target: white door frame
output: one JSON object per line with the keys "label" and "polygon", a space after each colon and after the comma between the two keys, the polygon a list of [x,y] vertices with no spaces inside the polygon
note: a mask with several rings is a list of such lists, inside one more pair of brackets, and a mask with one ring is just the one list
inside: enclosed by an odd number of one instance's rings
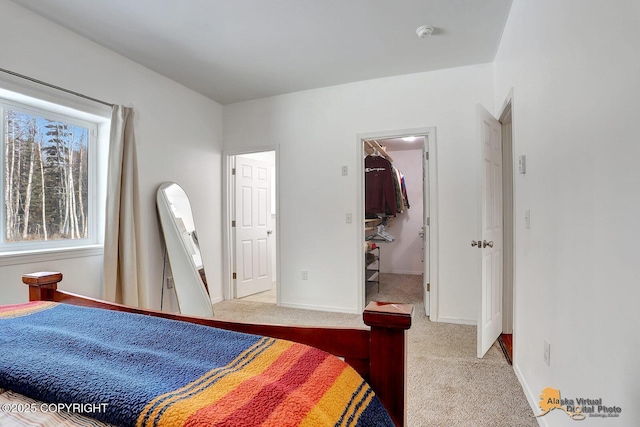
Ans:
{"label": "white door frame", "polygon": [[[425,136],[425,144],[423,150],[429,152],[429,211],[430,225],[429,248],[429,261],[430,305],[430,319],[438,322],[438,231],[437,174],[436,127],[425,127],[356,134],[357,147],[356,176],[358,180],[356,199],[358,201],[356,209],[356,218],[363,219],[365,215],[364,210],[364,164],[363,160],[365,155],[363,140],[396,138],[408,136]],[[364,308],[366,293],[366,284],[364,278],[365,262],[362,245],[365,240],[365,232],[364,227],[357,227],[357,241],[355,247],[357,251],[358,266],[357,275],[359,287],[358,309],[360,313]]]}
{"label": "white door frame", "polygon": [[[222,185],[223,190],[222,201],[222,224],[223,230],[222,265],[223,269],[222,276],[223,296],[225,300],[233,299],[234,293],[234,285],[232,276],[234,267],[234,247],[232,225],[232,210],[234,205],[235,195],[233,187],[233,181],[231,178],[232,162],[232,158],[239,155],[270,151],[275,151],[275,183],[271,184],[276,186],[275,192],[276,216],[276,232],[278,236],[281,232],[279,193],[280,189],[279,176],[279,145],[272,146],[227,150],[223,151]],[[279,307],[281,302],[280,281],[281,276],[280,265],[280,239],[276,237],[276,303]]]}

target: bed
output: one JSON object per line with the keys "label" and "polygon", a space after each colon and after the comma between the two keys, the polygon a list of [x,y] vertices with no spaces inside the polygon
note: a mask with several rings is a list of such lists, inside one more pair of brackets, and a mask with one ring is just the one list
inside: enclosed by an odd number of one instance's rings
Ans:
{"label": "bed", "polygon": [[58,290],[57,285],[62,279],[62,273],[41,272],[23,276],[23,282],[29,286],[29,303],[0,307],[0,417],[31,412],[38,418],[48,411],[59,417],[81,415],[65,425],[215,425],[241,426],[266,425],[295,425],[404,426],[406,418],[406,331],[410,328],[413,308],[410,304],[370,303],[362,314],[368,329],[309,327],[237,323],[124,306],[84,297]]}

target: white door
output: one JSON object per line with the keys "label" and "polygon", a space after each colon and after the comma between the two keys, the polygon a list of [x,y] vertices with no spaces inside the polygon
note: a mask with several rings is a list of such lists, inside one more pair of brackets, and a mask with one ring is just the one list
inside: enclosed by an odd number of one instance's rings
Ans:
{"label": "white door", "polygon": [[501,124],[483,107],[478,104],[477,109],[478,130],[482,153],[481,206],[481,228],[480,239],[474,249],[478,251],[481,261],[481,292],[478,324],[477,331],[477,354],[479,358],[483,357],[502,332],[502,320],[503,236],[502,183],[502,157]]}
{"label": "white door", "polygon": [[423,299],[425,307],[425,312],[426,316],[430,316],[430,262],[430,212],[429,202],[430,198],[429,189],[429,168],[428,135],[425,135],[425,140],[424,145],[425,149],[423,155],[423,226],[421,231],[423,239],[423,281],[424,295]]}
{"label": "white door", "polygon": [[272,233],[270,225],[271,219],[271,176],[269,163],[253,159],[245,158],[238,156],[236,160],[235,191],[235,258],[236,266],[235,297],[239,298],[271,289],[272,285],[272,271],[269,238]]}

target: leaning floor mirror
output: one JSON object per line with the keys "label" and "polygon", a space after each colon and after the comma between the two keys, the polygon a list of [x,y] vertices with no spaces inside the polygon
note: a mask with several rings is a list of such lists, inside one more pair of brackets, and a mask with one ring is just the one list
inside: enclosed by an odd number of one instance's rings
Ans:
{"label": "leaning floor mirror", "polygon": [[213,317],[213,309],[207,286],[201,254],[190,203],[186,193],[179,185],[173,182],[165,182],[157,190],[157,208],[165,241],[166,252],[169,262],[179,309],[182,314],[209,317]]}

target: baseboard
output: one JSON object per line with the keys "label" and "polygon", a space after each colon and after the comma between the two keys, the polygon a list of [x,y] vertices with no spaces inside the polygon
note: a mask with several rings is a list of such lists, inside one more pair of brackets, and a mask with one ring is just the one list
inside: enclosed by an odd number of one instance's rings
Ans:
{"label": "baseboard", "polygon": [[[528,384],[525,380],[520,370],[518,365],[514,361],[513,368],[517,378],[521,385],[523,389],[526,398],[534,414],[538,414],[540,409],[538,405],[539,401],[539,393],[533,394]],[[545,427],[549,427],[547,420],[543,417],[535,417],[536,420],[539,426]]]}
{"label": "baseboard", "polygon": [[211,300],[212,304],[214,304],[224,301],[224,298],[221,296]]}
{"label": "baseboard", "polygon": [[353,314],[361,314],[361,312],[353,310],[346,309],[342,307],[331,307],[311,305],[304,304],[292,303],[281,302],[280,307],[292,308],[310,310],[328,312],[335,312]]}
{"label": "baseboard", "polygon": [[460,324],[465,325],[476,326],[477,324],[477,320],[464,319],[460,318],[455,318],[439,316],[437,320],[437,322],[445,323]]}

